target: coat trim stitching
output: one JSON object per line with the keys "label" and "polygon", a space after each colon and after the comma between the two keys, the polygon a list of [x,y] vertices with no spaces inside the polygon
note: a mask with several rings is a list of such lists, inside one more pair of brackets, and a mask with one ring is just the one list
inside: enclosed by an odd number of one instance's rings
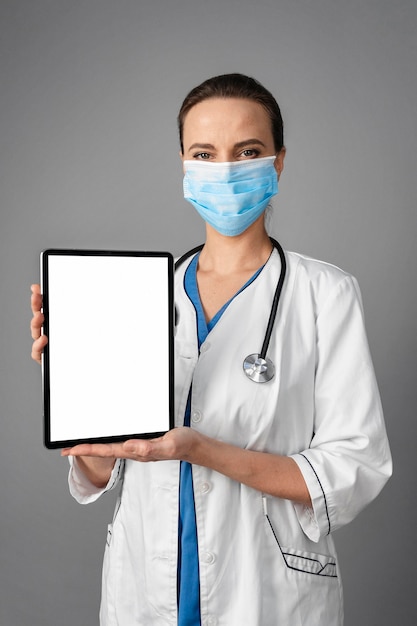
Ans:
{"label": "coat trim stitching", "polygon": [[[301,557],[295,554],[295,555],[289,552],[285,552],[281,546],[275,531],[268,514],[265,515],[274,537],[283,557],[285,563],[287,568],[304,573],[312,575],[322,576],[332,578],[337,578],[337,573],[333,573],[329,574],[324,572],[328,566],[336,568],[336,564],[334,560],[331,560],[324,565],[317,559],[310,557],[303,556]],[[289,564],[287,557],[301,558],[306,561],[310,561],[313,563],[317,563],[321,566],[320,570],[316,572],[312,572]]]}
{"label": "coat trim stitching", "polygon": [[309,464],[314,473],[322,491],[323,495],[326,513],[327,518],[328,522],[328,530],[327,534],[329,535],[331,531],[331,524],[330,519],[327,502],[326,495],[320,480],[311,462],[310,461],[304,454],[300,453],[300,454]]}
{"label": "coat trim stitching", "polygon": [[119,465],[116,476],[114,478],[110,485],[108,486],[108,490],[109,490],[113,489],[118,482],[122,473],[125,464],[124,460],[119,460]]}

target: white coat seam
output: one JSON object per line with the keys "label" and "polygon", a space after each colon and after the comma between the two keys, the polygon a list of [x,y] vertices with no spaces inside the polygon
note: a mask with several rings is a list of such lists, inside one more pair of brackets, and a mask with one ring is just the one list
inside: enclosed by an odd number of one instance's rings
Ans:
{"label": "white coat seam", "polygon": [[324,503],[328,522],[328,536],[331,532],[331,525],[326,496],[324,489],[316,471],[313,466],[309,459],[302,453],[300,453],[300,457],[301,456],[307,461],[315,475],[323,494]]}

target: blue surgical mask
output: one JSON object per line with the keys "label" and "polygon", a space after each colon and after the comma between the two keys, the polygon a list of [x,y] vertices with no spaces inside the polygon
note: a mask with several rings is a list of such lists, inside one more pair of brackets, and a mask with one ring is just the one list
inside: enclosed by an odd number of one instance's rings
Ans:
{"label": "blue surgical mask", "polygon": [[232,162],[207,162],[199,160],[187,160],[183,162],[185,173],[183,184],[184,190],[184,196],[196,209],[203,219],[222,235],[235,236],[241,234],[264,212],[272,197],[278,193],[278,177],[274,166],[275,156]]}

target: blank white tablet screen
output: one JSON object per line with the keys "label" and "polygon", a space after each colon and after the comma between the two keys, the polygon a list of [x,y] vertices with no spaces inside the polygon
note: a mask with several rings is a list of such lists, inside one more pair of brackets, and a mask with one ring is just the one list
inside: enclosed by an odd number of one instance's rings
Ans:
{"label": "blank white tablet screen", "polygon": [[130,256],[86,256],[51,254],[48,258],[48,297],[50,442],[107,437],[116,437],[131,434],[162,432],[169,429],[169,320],[168,259],[164,257]]}

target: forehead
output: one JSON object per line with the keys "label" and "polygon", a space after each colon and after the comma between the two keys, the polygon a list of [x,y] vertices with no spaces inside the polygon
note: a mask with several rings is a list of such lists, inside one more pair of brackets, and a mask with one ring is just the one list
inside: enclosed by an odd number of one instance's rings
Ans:
{"label": "forehead", "polygon": [[252,100],[236,98],[211,98],[203,101],[193,106],[187,114],[184,121],[183,132],[185,142],[192,135],[198,134],[206,136],[219,135],[225,137],[244,134],[250,136],[259,136],[259,138],[272,138],[272,125],[268,113],[262,105]]}

